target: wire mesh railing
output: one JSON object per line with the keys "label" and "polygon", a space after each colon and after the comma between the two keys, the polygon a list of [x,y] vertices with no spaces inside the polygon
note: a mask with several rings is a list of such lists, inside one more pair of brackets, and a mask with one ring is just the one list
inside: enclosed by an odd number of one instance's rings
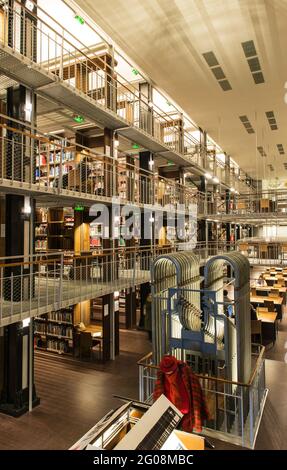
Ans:
{"label": "wire mesh railing", "polygon": [[117,159],[80,145],[54,135],[46,135],[26,124],[1,114],[0,119],[0,179],[3,187],[6,183],[9,187],[16,185],[39,192],[39,191],[85,198],[96,200],[119,198],[122,203],[141,204],[150,204],[163,207],[169,204],[177,205],[181,204],[188,210],[189,204],[197,204],[200,210],[204,210],[204,195],[193,189],[172,179],[166,178],[147,170],[141,170],[138,164],[129,164],[124,154],[121,158]]}
{"label": "wire mesh railing", "polygon": [[0,39],[5,46],[37,65],[37,73],[48,74],[50,80],[59,85],[63,84],[77,92],[77,96],[86,97],[90,102],[108,111],[109,115],[120,118],[119,122],[137,128],[172,151],[185,157],[187,161],[205,166],[201,144],[192,131],[195,125],[174,106],[171,114],[158,107],[153,96],[148,96],[137,81],[130,81],[118,72],[113,48],[106,43],[91,45],[84,44],[79,38],[74,36],[72,31],[67,31],[56,19],[51,17],[44,9],[32,1],[28,5],[16,0],[12,3],[3,1],[2,18],[2,33]]}
{"label": "wire mesh railing", "polygon": [[255,192],[236,194],[235,192],[226,194],[212,194],[207,197],[207,215],[219,215],[236,216],[239,218],[247,218],[251,219],[258,215],[262,220],[267,219],[272,215],[281,218],[287,218],[287,191],[283,189],[276,189],[272,190],[263,190],[259,192]]}
{"label": "wire mesh railing", "polygon": [[257,238],[246,238],[236,241],[236,249],[246,256],[251,264],[255,265],[268,266],[282,266],[287,265],[287,237],[285,238],[267,237]]}
{"label": "wire mesh railing", "polygon": [[[88,47],[79,40],[46,13],[44,9],[38,6],[32,11],[16,0],[12,5],[7,3],[3,12],[4,18],[3,22],[5,31],[2,37],[3,42],[17,52],[28,58],[49,73],[57,77],[70,87],[76,90],[99,106],[120,115],[127,124],[137,127],[158,140],[164,145],[171,146],[174,151],[179,151],[178,143],[180,139],[180,132],[178,128],[166,113],[153,103],[135,86],[115,71],[113,56],[109,50],[100,55],[95,53],[92,46]],[[161,132],[153,131],[159,127]]]}
{"label": "wire mesh railing", "polygon": [[144,247],[137,247],[103,250],[99,253],[92,252],[81,256],[71,252],[48,252],[25,257],[21,256],[0,259],[0,324],[8,324],[32,316],[36,316],[40,314],[74,304],[82,300],[86,300],[149,281],[150,277],[150,266],[152,259],[160,253],[173,251],[177,249],[171,246],[165,247],[152,245]]}
{"label": "wire mesh railing", "polygon": [[[122,247],[111,249],[105,249],[100,252],[89,252],[82,255],[78,255],[72,252],[60,252],[56,251],[31,255],[25,258],[20,256],[0,259],[0,323],[7,324],[26,318],[64,307],[86,299],[95,298],[104,294],[150,281],[150,271],[151,263],[155,257],[164,254],[187,249],[186,243],[175,243],[167,245],[155,245],[151,244],[141,247]],[[200,245],[195,248],[195,252],[204,263],[212,254]],[[220,249],[225,250],[226,246],[222,245]]]}

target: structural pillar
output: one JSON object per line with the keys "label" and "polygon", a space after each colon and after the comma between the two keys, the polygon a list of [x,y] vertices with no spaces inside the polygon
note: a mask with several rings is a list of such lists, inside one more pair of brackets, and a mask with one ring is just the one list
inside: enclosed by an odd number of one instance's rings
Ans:
{"label": "structural pillar", "polygon": [[126,309],[126,329],[132,329],[136,327],[137,318],[136,317],[136,293],[134,289],[130,288],[131,289],[126,289],[125,303]]}
{"label": "structural pillar", "polygon": [[145,82],[141,82],[143,83],[139,83],[139,102],[140,106],[139,111],[139,121],[140,125],[139,127],[151,135],[153,135],[153,120],[152,87],[149,83]]}
{"label": "structural pillar", "polygon": [[[202,242],[206,241],[207,222],[206,221],[205,219],[202,219],[198,221],[198,241]],[[206,192],[206,180],[204,176],[200,176],[200,183],[199,188],[198,188],[200,192],[205,194]]]}
{"label": "structural pillar", "polygon": [[[36,395],[34,380],[33,319],[29,319],[0,328],[0,411],[15,416],[21,415],[39,403],[39,399]],[[12,257],[16,266],[7,267],[5,271],[6,282],[4,286],[4,297],[6,301],[18,302],[22,300],[27,300],[34,296],[34,274],[30,256],[34,253],[34,227],[35,203],[30,197],[19,194],[7,194],[5,204],[5,253],[6,257]],[[6,169],[7,177],[16,182],[34,183],[35,175],[36,150],[32,136],[36,113],[36,97],[33,91],[21,85],[9,87],[7,93],[7,114],[11,119],[8,125],[6,155]],[[15,23],[10,16],[8,20],[8,44],[13,47],[15,41],[19,41],[21,54],[35,60],[37,48],[36,28],[34,28],[35,34],[27,34],[31,29],[31,23],[36,24],[36,18],[25,9],[20,17],[20,23],[14,31]],[[31,13],[35,13],[37,7],[33,4]],[[13,8],[15,2],[11,1],[9,6]]]}

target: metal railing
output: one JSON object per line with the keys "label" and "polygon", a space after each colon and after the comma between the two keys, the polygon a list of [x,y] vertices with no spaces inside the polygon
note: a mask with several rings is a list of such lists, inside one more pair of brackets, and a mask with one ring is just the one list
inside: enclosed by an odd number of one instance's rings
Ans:
{"label": "metal railing", "polygon": [[[73,35],[72,31],[67,31],[59,22],[37,4],[32,12],[26,5],[15,0],[12,6],[7,1],[2,9],[3,21],[2,33],[0,40],[5,47],[26,58],[32,63],[37,64],[37,73],[42,73],[59,86],[63,83],[77,92],[77,96],[87,97],[90,102],[108,111],[109,115],[120,118],[119,122],[139,129],[148,136],[184,158],[191,163],[195,163],[207,170],[200,142],[196,139],[190,129],[189,119],[176,108],[170,113],[163,111],[154,101],[152,97],[146,96],[139,86],[139,81],[129,81],[117,71],[113,48],[108,43],[103,43],[89,46]],[[220,165],[216,160],[216,166]]]}
{"label": "metal railing", "polygon": [[129,165],[125,156],[116,159],[96,151],[53,135],[46,135],[34,128],[1,114],[0,119],[0,179],[2,186],[19,186],[24,189],[72,197],[111,202],[113,198],[120,198],[121,203],[138,204],[149,204],[161,207],[171,204],[175,206],[182,204],[187,211],[190,204],[197,204],[199,211],[204,211],[204,195],[190,187],[171,179],[165,178],[146,170],[141,170],[138,165]]}
{"label": "metal railing", "polygon": [[[206,400],[209,413],[209,419],[204,424],[202,434],[222,440],[228,441],[234,444],[250,448],[254,448],[259,427],[268,391],[265,385],[265,376],[264,347],[256,345],[257,351],[254,355],[257,359],[248,384],[226,380],[222,377],[214,377],[207,374],[196,373],[202,388]],[[139,372],[139,400],[145,402],[152,402],[152,398],[157,374],[159,367],[153,364],[152,354],[151,352],[138,362]]]}
{"label": "metal railing", "polygon": [[[34,254],[26,257],[20,256],[0,259],[0,324],[2,325],[16,322],[28,317],[59,309],[86,300],[139,284],[150,281],[150,269],[152,260],[160,255],[190,248],[184,243],[174,243],[167,245],[148,245],[141,247],[121,247],[113,249],[103,249],[98,252],[90,252],[83,255],[78,255],[73,252],[50,252]],[[194,251],[203,263],[211,256],[215,254],[215,247],[207,249],[198,243]],[[222,244],[217,250],[227,251],[226,245]]]}
{"label": "metal railing", "polygon": [[219,254],[225,253],[229,251],[233,251],[237,248],[236,247],[234,242],[230,242],[218,240],[216,241],[209,241],[197,242],[195,249],[194,247],[194,252],[198,255],[199,259],[203,262],[207,260],[211,257],[216,255]]}
{"label": "metal railing", "polygon": [[[132,83],[128,83],[115,69],[114,60],[111,51],[107,49],[102,55],[95,53],[92,46],[88,47],[64,28],[42,8],[37,5],[37,12],[31,12],[26,6],[15,0],[12,7],[8,4],[3,12],[4,16],[4,30],[2,38],[3,43],[9,46],[15,51],[27,57],[48,72],[53,74],[70,87],[77,90],[101,107],[118,114],[127,124],[135,126],[176,152],[180,153],[181,132],[175,118],[170,116],[153,103]],[[14,25],[10,32],[8,24]]]}
{"label": "metal railing", "polygon": [[263,220],[267,219],[271,216],[278,218],[287,218],[287,191],[282,189],[264,190],[257,192],[243,193],[239,195],[232,193],[228,195],[224,194],[212,194],[207,197],[207,215],[214,215],[232,217],[236,216],[239,219],[254,219],[254,217],[258,217]]}
{"label": "metal railing", "polygon": [[37,254],[25,257],[21,256],[5,258],[0,259],[0,324],[4,325],[42,314],[46,312],[56,310],[86,300],[94,298],[119,290],[150,281],[150,265],[153,258],[159,254],[173,251],[177,248],[170,246],[163,247],[156,245],[143,247],[130,247],[103,250],[99,253],[90,253],[83,255],[78,255],[72,252],[52,252]]}
{"label": "metal railing", "polygon": [[269,238],[249,238],[238,240],[236,243],[236,249],[246,256],[251,264],[255,265],[268,266],[278,266],[287,265],[287,236],[286,239],[274,238],[275,239]]}

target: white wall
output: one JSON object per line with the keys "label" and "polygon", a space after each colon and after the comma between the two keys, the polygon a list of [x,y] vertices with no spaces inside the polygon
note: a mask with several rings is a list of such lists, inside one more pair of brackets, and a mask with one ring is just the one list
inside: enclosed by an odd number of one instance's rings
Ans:
{"label": "white wall", "polygon": [[261,237],[287,237],[287,225],[285,226],[275,226],[277,225],[267,226],[266,225],[262,227],[259,227],[258,232],[259,230],[258,236]]}

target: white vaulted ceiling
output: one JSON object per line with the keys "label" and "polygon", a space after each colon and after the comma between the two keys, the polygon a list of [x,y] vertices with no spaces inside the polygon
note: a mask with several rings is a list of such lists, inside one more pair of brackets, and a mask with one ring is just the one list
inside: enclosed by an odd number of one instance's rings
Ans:
{"label": "white vaulted ceiling", "polygon": [[[284,87],[287,80],[287,56],[286,52],[287,22],[287,0],[281,0],[76,0],[77,4],[92,18],[151,79],[183,108],[197,124],[206,130],[243,168],[254,176],[258,174],[272,178],[287,175],[287,171],[283,164],[287,159],[287,105],[284,101],[284,95],[287,91]],[[265,82],[260,84],[255,84],[241,43],[253,40]],[[203,56],[210,51],[214,53],[232,89],[228,91],[223,91]],[[255,132],[248,134],[238,116],[247,116]],[[265,112],[274,112],[278,130],[271,130]],[[257,150],[261,145],[268,157],[262,157]],[[282,144],[286,154],[279,154],[277,144]],[[268,169],[269,163],[274,166],[273,172]],[[258,63],[255,59],[252,63],[258,69]]]}

